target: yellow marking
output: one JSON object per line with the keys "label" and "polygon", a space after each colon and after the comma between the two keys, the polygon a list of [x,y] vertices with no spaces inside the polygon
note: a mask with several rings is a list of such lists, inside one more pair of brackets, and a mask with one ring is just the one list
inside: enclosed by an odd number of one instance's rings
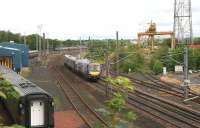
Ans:
{"label": "yellow marking", "polygon": [[101,73],[97,72],[90,72],[89,74],[92,76],[97,76]]}

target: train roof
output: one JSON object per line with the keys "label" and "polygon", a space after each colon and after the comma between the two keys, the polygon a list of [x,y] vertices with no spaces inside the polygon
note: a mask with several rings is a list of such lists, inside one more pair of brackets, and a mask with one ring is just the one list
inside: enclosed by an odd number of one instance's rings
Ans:
{"label": "train roof", "polygon": [[92,65],[100,65],[100,63],[94,62],[89,63]]}
{"label": "train roof", "polygon": [[32,94],[45,94],[50,95],[47,92],[40,88],[35,84],[31,82],[23,77],[17,74],[17,73],[10,69],[4,66],[1,66],[0,64],[0,72],[2,73],[2,77],[6,80],[10,82],[14,87],[16,91],[20,93],[21,96],[24,96]]}
{"label": "train roof", "polygon": [[88,64],[91,62],[87,59],[79,59],[78,58],[77,63],[81,63]]}
{"label": "train roof", "polygon": [[71,60],[77,61],[76,60],[78,59],[76,57],[69,55],[65,54],[67,55],[64,55],[65,57],[70,59]]}
{"label": "train roof", "polygon": [[89,64],[91,62],[87,59],[82,59],[75,57],[71,55],[65,54],[64,56],[69,59],[75,61],[77,63]]}

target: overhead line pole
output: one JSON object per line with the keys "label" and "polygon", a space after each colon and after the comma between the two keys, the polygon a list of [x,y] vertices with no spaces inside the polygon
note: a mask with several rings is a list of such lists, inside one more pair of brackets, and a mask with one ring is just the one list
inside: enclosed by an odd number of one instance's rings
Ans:
{"label": "overhead line pole", "polygon": [[[109,57],[108,50],[108,39],[107,41],[107,45],[106,46],[107,48],[105,52],[105,59],[106,63],[105,61],[106,65],[106,77],[109,77],[109,60],[108,55]],[[109,94],[109,85],[107,81],[106,83],[106,95],[108,98]]]}
{"label": "overhead line pole", "polygon": [[26,45],[26,37],[24,33],[24,45]]}
{"label": "overhead line pole", "polygon": [[82,40],[80,36],[79,48],[80,52],[79,50],[80,54],[79,55],[81,59],[82,48],[81,50],[81,48]]}
{"label": "overhead line pole", "polygon": [[188,47],[184,48],[184,82],[183,86],[184,90],[184,99],[188,99],[189,89],[189,84],[190,82],[188,76],[188,48],[186,48]]}
{"label": "overhead line pole", "polygon": [[38,34],[36,34],[36,50],[38,50],[38,41],[39,39]]}
{"label": "overhead line pole", "polygon": [[45,33],[43,33],[43,39],[42,43],[44,44],[42,46],[43,48],[42,47],[43,55],[45,55],[46,49],[45,44],[46,46],[46,40]]}
{"label": "overhead line pole", "polygon": [[[117,62],[119,59],[119,44],[118,35],[118,31],[116,31],[116,54]],[[117,63],[116,66],[116,71],[118,77],[119,74],[119,63]]]}

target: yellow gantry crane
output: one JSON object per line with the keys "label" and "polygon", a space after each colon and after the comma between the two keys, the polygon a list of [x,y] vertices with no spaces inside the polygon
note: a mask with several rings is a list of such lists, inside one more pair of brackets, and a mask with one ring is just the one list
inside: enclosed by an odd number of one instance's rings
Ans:
{"label": "yellow gantry crane", "polygon": [[138,35],[138,38],[137,43],[140,48],[141,46],[142,37],[147,37],[148,41],[152,42],[151,43],[151,48],[153,51],[154,47],[154,37],[157,35],[169,35],[171,38],[171,48],[175,48],[176,43],[175,42],[175,36],[174,32],[170,31],[162,32],[157,32],[156,23],[153,23],[152,20],[149,24],[149,29],[148,27],[147,31],[143,32],[138,32],[137,37]]}

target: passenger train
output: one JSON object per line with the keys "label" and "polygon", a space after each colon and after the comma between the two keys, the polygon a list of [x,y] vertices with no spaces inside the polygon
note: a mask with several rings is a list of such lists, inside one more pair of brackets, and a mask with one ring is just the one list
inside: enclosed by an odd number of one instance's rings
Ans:
{"label": "passenger train", "polygon": [[0,70],[1,76],[0,83],[3,80],[7,81],[13,86],[13,90],[19,95],[15,95],[14,97],[9,95],[8,90],[3,90],[7,96],[8,94],[7,99],[3,100],[4,104],[11,116],[14,122],[15,123],[23,126],[26,128],[54,128],[54,115],[53,117],[54,111],[54,105],[52,96],[42,89],[35,84],[26,79],[18,74],[12,70],[4,66],[0,66]]}
{"label": "passenger train", "polygon": [[93,63],[91,62],[87,59],[80,59],[70,55],[64,55],[64,65],[69,68],[75,72],[79,73],[80,74],[89,80],[96,81],[100,78],[101,70],[101,65],[98,63]]}

